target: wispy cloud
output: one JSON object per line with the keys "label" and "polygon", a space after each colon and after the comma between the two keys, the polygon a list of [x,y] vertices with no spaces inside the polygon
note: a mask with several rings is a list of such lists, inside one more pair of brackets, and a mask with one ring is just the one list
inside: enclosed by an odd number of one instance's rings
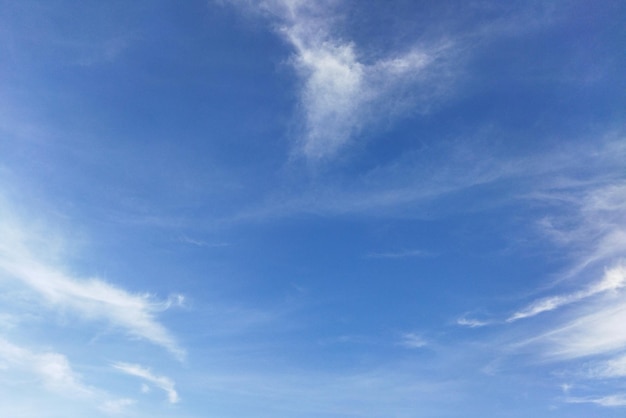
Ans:
{"label": "wispy cloud", "polygon": [[571,304],[601,293],[615,291],[626,286],[626,266],[621,264],[606,271],[602,280],[587,287],[586,289],[572,293],[563,295],[559,295],[541,299],[534,302],[527,307],[511,315],[506,322],[513,322],[520,319],[532,317],[541,313],[554,310],[566,305]]}
{"label": "wispy cloud", "polygon": [[244,400],[253,406],[260,401],[269,415],[282,416],[356,416],[369,417],[392,416],[412,416],[416,410],[428,416],[447,415],[454,416],[453,409],[457,408],[461,386],[458,381],[429,379],[409,365],[404,364],[401,368],[387,367],[376,370],[331,375],[320,372],[282,373],[276,371],[258,374],[251,373],[214,373],[203,376],[203,381],[207,391],[218,394],[220,399],[230,399],[239,404]]}
{"label": "wispy cloud", "polygon": [[101,410],[109,414],[121,414],[129,407],[135,404],[136,402],[135,400],[127,398],[120,399],[110,400],[103,403],[100,407]]}
{"label": "wispy cloud", "polygon": [[188,244],[200,247],[211,247],[209,248],[227,247],[231,244],[224,242],[208,242],[203,240],[192,238],[186,235],[181,235],[178,240],[182,243]]}
{"label": "wispy cloud", "polygon": [[[397,159],[349,178],[334,171],[316,182],[296,188],[284,187],[259,202],[223,218],[224,224],[264,220],[308,214],[323,216],[357,215],[362,216],[388,216],[406,218],[429,219],[447,216],[456,212],[468,212],[521,203],[556,208],[553,212],[548,212],[537,225],[544,237],[555,241],[559,247],[573,247],[600,232],[592,229],[577,231],[561,229],[564,214],[568,214],[567,225],[583,225],[583,221],[571,218],[591,188],[600,189],[602,185],[608,186],[623,166],[622,162],[626,157],[626,149],[623,145],[623,135],[600,135],[595,143],[588,138],[581,138],[566,149],[549,149],[542,153],[522,156],[497,152],[496,139],[479,131],[470,138],[443,141],[432,145],[431,153],[407,152]],[[464,191],[499,189],[506,181],[507,189],[497,198],[483,199],[479,196],[471,201],[465,200],[454,204]],[[608,237],[602,249],[608,253],[615,252]],[[581,171],[587,174],[592,171],[597,175],[581,176]],[[619,244],[619,234],[611,238]],[[620,225],[616,220],[611,224]]]}
{"label": "wispy cloud", "polygon": [[76,373],[72,368],[67,358],[63,355],[52,351],[36,352],[20,347],[0,338],[0,359],[10,366],[20,368],[38,376],[46,388],[74,397],[82,397],[94,395],[94,389],[82,383],[81,376]]}
{"label": "wispy cloud", "polygon": [[619,407],[626,406],[626,394],[616,394],[600,397],[572,397],[566,398],[566,402],[571,403],[591,403],[606,407]]}
{"label": "wispy cloud", "polygon": [[[45,251],[39,236],[25,227],[3,208],[4,217],[0,221],[0,272],[4,281],[10,278],[25,285],[48,302],[51,307],[72,311],[88,320],[104,320],[116,327],[123,329],[134,337],[139,337],[165,348],[181,360],[185,357],[185,352],[166,328],[157,321],[156,314],[183,302],[183,296],[175,295],[164,301],[157,300],[149,294],[132,294],[123,289],[98,278],[81,278],[66,272],[59,262],[54,262],[44,255]],[[46,236],[54,243],[54,236]]]}
{"label": "wispy cloud", "polygon": [[534,339],[533,342],[539,342],[545,346],[545,353],[549,358],[566,359],[571,359],[589,356],[609,355],[626,347],[626,336],[623,330],[626,319],[626,303],[621,299],[623,292],[619,298],[604,298],[594,303],[588,303],[575,312],[569,320]]}
{"label": "wispy cloud", "polygon": [[127,374],[141,378],[154,385],[166,392],[169,403],[178,403],[180,400],[178,393],[175,389],[175,385],[173,381],[167,377],[154,375],[149,369],[136,364],[122,363],[115,363],[113,367]]}
{"label": "wispy cloud", "polygon": [[404,250],[400,251],[382,252],[369,253],[366,257],[371,258],[394,259],[401,258],[418,258],[431,257],[435,255],[434,253],[422,250]]}
{"label": "wispy cloud", "polygon": [[471,328],[476,328],[486,326],[491,324],[491,322],[467,317],[468,316],[465,316],[458,318],[456,322],[457,325],[463,326]]}
{"label": "wispy cloud", "polygon": [[[301,90],[299,94],[304,126],[299,149],[307,158],[316,160],[332,156],[366,128],[370,127],[382,119],[396,116],[420,103],[422,108],[428,107],[441,89],[441,85],[452,72],[448,65],[444,70],[444,62],[450,57],[452,44],[448,39],[429,44],[416,44],[403,51],[395,51],[375,60],[367,60],[360,56],[358,45],[339,36],[340,7],[342,2],[329,0],[317,2],[309,2],[294,0],[267,0],[256,5],[270,16],[277,26],[277,30],[294,49],[291,63],[302,80]],[[419,99],[407,94],[410,86],[416,91]]]}
{"label": "wispy cloud", "polygon": [[[511,323],[543,313],[555,311],[549,323],[531,325],[532,336],[521,345],[533,348],[542,359],[550,361],[566,361],[574,371],[571,375],[580,380],[602,380],[602,386],[608,390],[617,388],[611,381],[626,376],[626,335],[623,328],[626,323],[626,211],[626,185],[623,168],[624,145],[622,140],[609,148],[622,159],[618,164],[592,168],[593,176],[584,180],[579,177],[576,181],[561,179],[552,196],[544,199],[557,210],[540,224],[543,231],[570,256],[571,266],[553,286],[565,282],[589,283],[580,290],[539,299],[511,315],[506,322]],[[622,393],[600,396],[596,392],[586,396],[569,397],[564,400],[571,403],[591,403],[606,407],[626,407],[626,396]],[[576,386],[583,390],[591,386],[586,382]]]}
{"label": "wispy cloud", "polygon": [[[519,353],[518,348],[539,358],[543,365],[558,361],[567,368],[568,383],[564,401],[574,403],[591,403],[608,407],[625,406],[623,394],[604,396],[590,387],[598,388],[596,381],[593,387],[585,380],[601,378],[603,387],[609,390],[618,388],[608,380],[626,377],[626,361],[623,354],[626,349],[626,335],[623,331],[626,323],[626,231],[626,180],[624,166],[626,151],[623,133],[609,133],[592,145],[583,145],[577,150],[551,152],[548,157],[537,156],[536,164],[526,161],[509,161],[510,171],[503,171],[500,178],[510,178],[519,189],[515,196],[516,200],[529,203],[541,213],[536,224],[540,239],[551,243],[563,268],[548,280],[542,282],[538,290],[544,294],[549,288],[551,295],[536,298],[525,306],[497,321],[474,320],[470,315],[462,315],[456,324],[473,328],[493,324],[504,324],[515,340],[523,339],[521,343],[505,345],[507,350]],[[569,389],[574,383],[578,391],[588,391],[587,396],[570,396]],[[521,321],[525,318],[551,313],[546,321]],[[517,171],[523,168],[527,171],[524,175]],[[565,286],[568,290],[554,291]]]}
{"label": "wispy cloud", "polygon": [[589,376],[593,378],[613,378],[626,377],[626,354],[622,354],[607,361],[604,361],[597,365],[591,368],[589,372]]}
{"label": "wispy cloud", "polygon": [[546,232],[570,253],[574,267],[566,271],[565,277],[570,280],[588,281],[602,273],[602,278],[575,292],[540,299],[510,316],[508,322],[537,315],[543,312],[553,311],[567,305],[576,305],[565,315],[560,316],[558,324],[532,340],[545,344],[545,354],[551,357],[566,359],[586,356],[610,354],[626,347],[626,337],[623,331],[623,325],[626,321],[626,304],[623,299],[626,285],[626,265],[623,257],[626,252],[626,184],[622,178],[613,178],[604,174],[600,187],[596,184],[583,184],[581,192],[578,185],[562,190],[561,196],[568,196],[558,204],[568,208],[561,208],[562,217],[554,219]]}
{"label": "wispy cloud", "polygon": [[421,335],[411,332],[402,334],[401,338],[400,345],[411,349],[422,348],[428,345],[428,343]]}

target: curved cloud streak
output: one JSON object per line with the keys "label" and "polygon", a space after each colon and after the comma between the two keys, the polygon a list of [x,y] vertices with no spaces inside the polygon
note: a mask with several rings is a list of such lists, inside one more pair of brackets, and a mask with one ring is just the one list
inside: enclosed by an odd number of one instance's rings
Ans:
{"label": "curved cloud streak", "polygon": [[182,301],[180,296],[166,301],[159,301],[147,294],[134,294],[98,278],[79,278],[67,273],[55,264],[44,260],[41,254],[44,250],[33,244],[42,239],[24,228],[10,216],[4,216],[0,224],[0,280],[14,279],[25,285],[52,305],[57,308],[70,310],[87,320],[103,320],[118,328],[123,329],[132,336],[147,340],[168,350],[179,360],[185,359],[185,352],[166,328],[157,321],[156,314]]}
{"label": "curved cloud streak", "polygon": [[166,392],[169,403],[178,403],[180,400],[179,396],[175,389],[175,385],[173,381],[167,377],[154,375],[150,370],[139,365],[126,363],[115,363],[112,367],[127,374],[141,378],[154,385]]}

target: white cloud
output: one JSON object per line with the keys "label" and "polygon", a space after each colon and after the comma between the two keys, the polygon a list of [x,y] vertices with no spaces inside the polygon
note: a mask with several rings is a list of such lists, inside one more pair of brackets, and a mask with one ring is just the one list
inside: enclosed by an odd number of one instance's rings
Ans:
{"label": "white cloud", "polygon": [[372,253],[368,254],[368,258],[387,258],[391,259],[400,258],[405,258],[420,257],[418,258],[426,257],[430,257],[434,255],[433,253],[427,251],[421,250],[402,250],[404,251],[386,252]]}
{"label": "white cloud", "polygon": [[601,187],[586,186],[582,192],[572,194],[564,203],[574,208],[573,213],[567,212],[559,222],[555,222],[548,231],[558,238],[558,242],[571,251],[575,267],[569,270],[565,277],[583,280],[598,273],[599,267],[604,269],[602,279],[577,292],[541,299],[509,317],[509,322],[557,309],[566,305],[576,304],[569,312],[558,318],[558,325],[530,340],[544,345],[544,355],[550,358],[571,359],[588,356],[611,355],[626,348],[626,334],[622,331],[626,320],[626,290],[626,262],[622,257],[626,252],[626,241],[623,237],[626,233],[626,184],[621,180],[613,180]]}
{"label": "white cloud", "polygon": [[607,361],[604,361],[592,368],[589,372],[589,377],[596,378],[615,378],[626,377],[626,354],[622,354],[611,359]]}
{"label": "white cloud", "polygon": [[437,45],[417,45],[406,51],[393,53],[372,62],[366,62],[359,54],[355,43],[338,36],[337,1],[308,2],[289,0],[268,0],[260,3],[258,7],[279,22],[278,32],[291,44],[295,51],[291,61],[302,80],[300,99],[304,122],[300,151],[309,159],[319,159],[332,156],[365,128],[384,118],[392,117],[414,107],[416,100],[407,98],[407,91],[418,86],[424,102],[430,102],[442,81],[450,73],[437,68],[450,48],[450,42],[442,42]]}
{"label": "white cloud", "polygon": [[413,349],[418,348],[422,348],[428,345],[428,342],[424,338],[419,335],[415,333],[404,333],[401,337],[400,345],[404,346],[404,347]]}
{"label": "white cloud", "polygon": [[610,269],[606,271],[602,280],[580,291],[564,295],[559,295],[541,299],[534,302],[527,307],[511,315],[507,320],[507,323],[537,315],[541,313],[554,310],[566,305],[577,302],[595,295],[606,292],[615,291],[626,286],[626,266],[622,264]]}
{"label": "white cloud", "polygon": [[109,414],[121,414],[130,406],[134,405],[136,402],[135,400],[126,398],[120,398],[122,399],[109,400],[104,402],[100,407],[101,410]]}
{"label": "white cloud", "polygon": [[464,316],[465,317],[458,318],[456,322],[457,324],[458,325],[467,327],[472,328],[476,328],[486,326],[490,324],[490,322],[466,317]]}
{"label": "white cloud", "polygon": [[625,294],[622,292],[614,296],[607,296],[595,301],[584,304],[569,315],[569,319],[550,330],[530,340],[531,343],[541,343],[544,347],[544,353],[548,358],[563,359],[572,359],[589,356],[610,355],[626,348],[626,333],[624,333],[624,324],[626,324],[626,303],[624,299]]}
{"label": "white cloud", "polygon": [[561,180],[561,185],[557,182],[552,188],[550,197],[543,196],[536,198],[555,206],[559,214],[543,218],[540,223],[541,230],[556,243],[570,253],[572,265],[562,276],[562,280],[589,281],[589,277],[597,277],[599,271],[604,270],[602,279],[588,285],[579,291],[539,299],[508,317],[508,323],[558,309],[564,306],[580,302],[601,294],[618,292],[626,286],[626,266],[622,258],[626,253],[626,183],[620,170],[622,164],[618,164],[617,174],[613,173],[612,160],[616,158],[623,161],[625,148],[614,143],[619,141],[610,141],[597,155],[607,154],[592,162],[598,163],[606,162],[606,167],[599,167],[594,177],[586,181],[570,182]]}
{"label": "white cloud", "polygon": [[578,397],[571,397],[566,399],[566,402],[571,403],[591,403],[606,407],[617,407],[626,406],[626,394],[615,394],[602,397],[588,397],[584,398]]}
{"label": "white cloud", "polygon": [[82,397],[94,395],[94,390],[82,383],[81,378],[78,374],[74,372],[68,360],[64,355],[54,352],[49,351],[38,353],[15,345],[5,340],[0,338],[0,360],[4,361],[9,367],[16,367],[20,369],[39,376],[43,385],[47,388],[54,391],[61,392],[67,395]]}
{"label": "white cloud", "polygon": [[166,392],[169,403],[178,403],[180,400],[178,393],[175,389],[175,385],[173,381],[167,377],[154,375],[150,370],[139,365],[126,363],[115,363],[113,367],[127,374],[141,378],[151,383]]}
{"label": "white cloud", "polygon": [[[542,230],[569,256],[571,265],[554,285],[569,282],[587,283],[581,290],[539,299],[508,317],[509,323],[550,311],[557,311],[547,326],[539,323],[531,324],[533,335],[521,346],[536,348],[545,361],[566,361],[575,371],[569,375],[582,380],[602,380],[602,386],[608,388],[615,387],[611,379],[626,377],[626,334],[623,329],[626,322],[626,205],[626,184],[623,171],[624,151],[623,140],[611,141],[601,152],[606,154],[584,168],[593,175],[589,178],[579,177],[575,180],[561,179],[554,184],[551,192],[537,199],[555,208],[554,214],[544,219],[541,224]],[[571,403],[591,403],[607,407],[626,407],[626,395],[621,393],[598,397],[597,392],[587,396],[569,397],[564,400]],[[582,391],[597,386],[597,381],[592,385],[586,382],[575,386]],[[559,309],[569,305],[567,310]]]}
{"label": "white cloud", "polygon": [[115,326],[123,329],[133,336],[142,338],[167,349],[179,359],[183,359],[185,354],[169,331],[157,321],[156,314],[174,305],[179,305],[183,303],[184,298],[178,294],[165,301],[160,301],[147,294],[132,294],[114,285],[97,278],[81,278],[65,272],[58,261],[50,261],[51,257],[46,257],[45,243],[55,243],[54,236],[46,234],[44,238],[25,228],[4,209],[3,217],[0,221],[0,279],[5,280],[9,278],[21,282],[42,297],[54,307],[75,312],[83,318],[90,320],[104,320]]}
{"label": "white cloud", "polygon": [[221,373],[217,371],[204,376],[202,380],[207,392],[214,394],[217,398],[241,404],[242,400],[248,405],[262,405],[267,416],[348,416],[375,417],[392,416],[397,417],[414,416],[416,410],[425,416],[455,415],[453,410],[458,407],[459,394],[463,392],[462,383],[457,380],[434,379],[422,370],[415,368],[416,364],[387,365],[378,369],[330,374],[319,371],[305,370],[282,372],[275,370],[264,373],[256,373],[249,371],[241,373],[231,370]]}
{"label": "white cloud", "polygon": [[[608,167],[609,172],[603,172],[606,168],[598,167],[600,179],[593,183],[568,184],[551,191],[562,207],[561,217],[552,216],[542,219],[541,226],[544,232],[558,244],[569,248],[575,258],[573,265],[567,273],[566,278],[574,277],[586,269],[626,254],[626,183],[623,178],[623,160],[626,156],[626,147],[617,145],[624,142],[623,137],[609,143],[601,153],[605,156],[588,162],[598,164],[605,162]],[[617,175],[610,170],[617,169]]]}

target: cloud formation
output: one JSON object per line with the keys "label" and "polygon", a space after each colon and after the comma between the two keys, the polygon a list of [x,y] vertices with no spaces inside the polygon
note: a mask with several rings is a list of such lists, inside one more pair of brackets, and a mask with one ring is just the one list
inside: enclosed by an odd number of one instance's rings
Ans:
{"label": "cloud formation", "polygon": [[476,328],[486,326],[490,324],[490,322],[467,317],[463,315],[463,317],[458,318],[456,322],[457,325],[463,326],[471,328]]}
{"label": "cloud formation", "polygon": [[615,378],[626,377],[626,354],[622,354],[611,359],[603,362],[596,366],[592,368],[589,374],[592,378]]}
{"label": "cloud formation", "polygon": [[124,363],[115,363],[113,366],[114,368],[132,376],[135,376],[141,378],[154,385],[166,392],[168,400],[171,404],[178,403],[180,400],[179,395],[175,389],[175,385],[173,381],[167,377],[155,375],[148,369],[136,364]]}
{"label": "cloud formation", "polygon": [[512,314],[507,320],[507,322],[512,322],[537,315],[541,313],[554,310],[566,305],[571,304],[601,293],[615,291],[623,288],[626,284],[626,266],[621,264],[606,271],[602,280],[589,286],[585,289],[574,293],[543,298],[534,302],[525,308]]}
{"label": "cloud formation", "polygon": [[591,403],[606,407],[619,407],[626,406],[626,394],[614,394],[601,397],[586,397],[588,398],[575,397],[567,398],[565,402],[572,403]]}
{"label": "cloud formation", "polygon": [[[166,328],[157,321],[156,314],[182,302],[182,296],[176,295],[166,301],[160,301],[147,294],[134,294],[98,278],[83,278],[72,275],[42,255],[44,251],[41,247],[41,237],[25,228],[5,210],[0,225],[0,279],[6,280],[10,278],[18,281],[46,300],[52,307],[72,311],[87,320],[103,320],[116,327],[123,329],[132,336],[141,338],[163,347],[169,351],[180,360],[184,358],[185,352]],[[50,243],[55,240],[50,235]]]}
{"label": "cloud formation", "polygon": [[0,360],[6,363],[10,366],[26,370],[38,376],[45,387],[51,390],[75,397],[82,397],[94,395],[94,390],[82,383],[81,378],[72,368],[67,358],[63,355],[55,352],[49,351],[38,353],[15,345],[1,338],[0,339]]}
{"label": "cloud formation", "polygon": [[400,258],[416,258],[431,257],[435,255],[434,253],[422,250],[403,250],[399,251],[383,252],[371,253],[366,256],[369,258],[395,259]]}
{"label": "cloud formation", "polygon": [[[553,214],[544,218],[540,224],[543,232],[568,253],[571,265],[561,277],[561,281],[589,283],[580,290],[539,299],[509,316],[508,323],[553,311],[554,315],[548,325],[536,324],[532,326],[534,335],[521,345],[533,347],[544,360],[568,362],[575,378],[586,382],[576,386],[581,388],[598,387],[607,388],[608,394],[604,395],[595,392],[585,396],[571,396],[564,400],[570,403],[591,403],[606,407],[626,407],[626,396],[622,393],[610,393],[611,388],[615,389],[614,380],[626,377],[626,335],[623,328],[626,323],[626,217],[626,183],[623,170],[623,158],[625,149],[621,140],[610,143],[606,150],[611,150],[612,156],[607,155],[604,160],[608,164],[597,167],[584,167],[593,174],[588,178],[579,175],[584,169],[579,166],[577,180],[561,178],[547,201],[558,209],[559,216]],[[616,164],[612,164],[614,156],[621,160]],[[589,380],[597,381],[592,387]],[[560,309],[569,306],[567,310]]]}
{"label": "cloud formation", "polygon": [[452,45],[448,40],[435,44],[416,45],[404,51],[393,53],[379,59],[367,61],[359,53],[358,47],[353,41],[344,39],[338,35],[338,1],[307,2],[296,0],[269,0],[260,3],[259,8],[277,22],[278,31],[294,50],[291,63],[300,77],[302,83],[299,95],[304,126],[299,149],[307,158],[314,160],[332,157],[356,136],[382,119],[393,117],[415,107],[417,101],[406,92],[413,89],[418,93],[423,104],[432,100],[449,71],[442,71],[441,65],[448,56]]}
{"label": "cloud formation", "polygon": [[401,337],[400,345],[411,349],[422,348],[428,345],[428,342],[421,336],[415,333],[410,332],[404,333]]}

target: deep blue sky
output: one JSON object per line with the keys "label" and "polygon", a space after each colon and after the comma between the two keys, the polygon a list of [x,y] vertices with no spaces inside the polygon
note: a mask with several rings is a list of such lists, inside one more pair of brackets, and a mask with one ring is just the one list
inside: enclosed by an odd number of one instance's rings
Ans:
{"label": "deep blue sky", "polygon": [[340,0],[80,1],[0,1],[0,415],[14,418],[101,417],[522,417],[623,416],[626,410],[626,216],[626,4],[621,1],[475,1]]}

